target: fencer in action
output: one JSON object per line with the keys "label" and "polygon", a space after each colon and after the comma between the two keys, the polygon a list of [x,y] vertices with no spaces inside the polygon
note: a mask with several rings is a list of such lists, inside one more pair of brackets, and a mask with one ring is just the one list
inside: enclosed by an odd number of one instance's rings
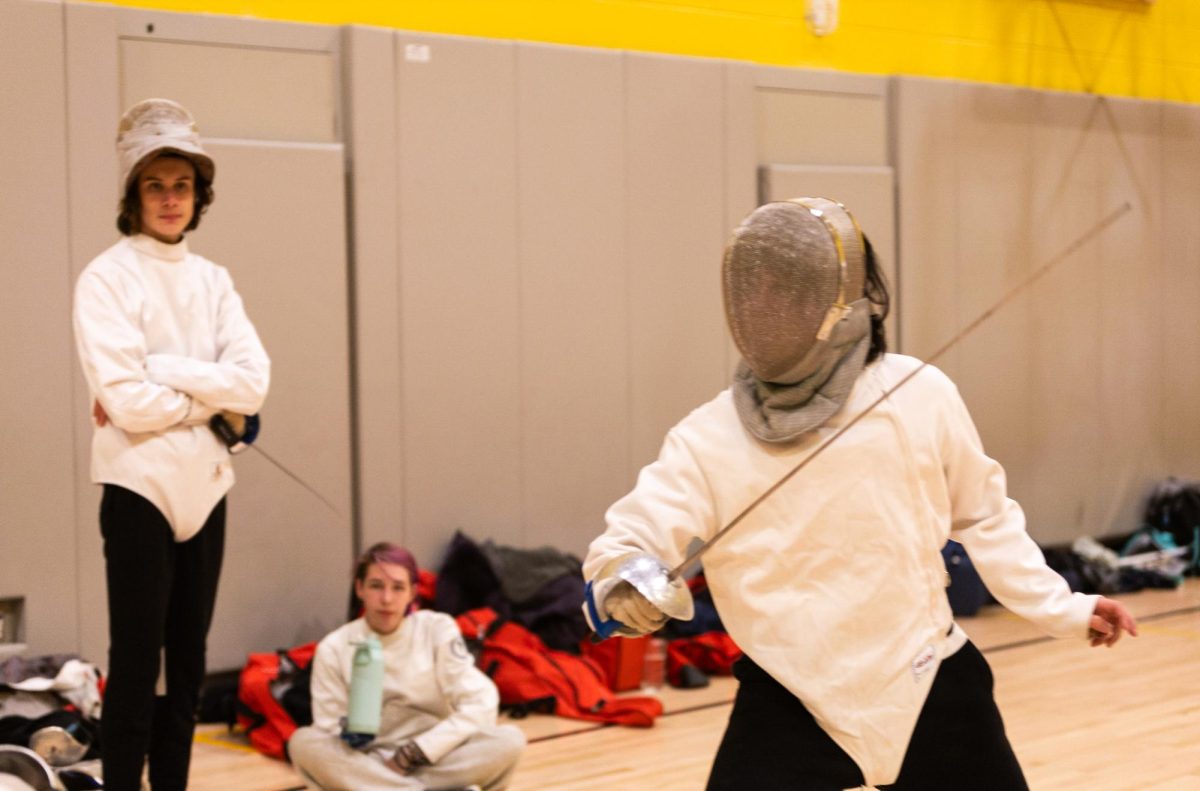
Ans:
{"label": "fencer in action", "polygon": [[793,478],[747,513],[735,531],[706,550],[703,569],[724,625],[746,654],[734,669],[740,687],[709,777],[709,791],[843,789],[867,785],[906,790],[964,788],[1003,791],[1028,788],[994,702],[990,667],[953,619],[944,590],[947,577],[940,550],[949,538],[962,542],[989,589],[1003,605],[1055,636],[1111,645],[1137,625],[1119,602],[1072,593],[1027,534],[1024,512],[1007,494],[1004,469],[987,455],[957,388],[939,369],[929,365],[867,412],[881,396],[922,365],[915,358],[887,353],[884,326],[890,296],[869,244],[849,211],[829,199],[805,198],[765,204],[742,221],[726,250],[722,272],[727,322],[743,359],[730,386],[669,430],[657,460],[643,469],[633,490],[607,511],[605,531],[590,546],[583,572],[591,584],[584,610],[594,630],[619,621],[618,635],[654,632],[680,610],[667,571],[681,565],[692,542],[709,540],[845,424],[858,421]]}

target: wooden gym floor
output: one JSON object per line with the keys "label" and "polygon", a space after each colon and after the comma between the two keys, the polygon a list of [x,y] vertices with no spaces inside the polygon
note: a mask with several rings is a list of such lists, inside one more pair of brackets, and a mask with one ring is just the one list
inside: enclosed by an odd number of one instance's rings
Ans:
{"label": "wooden gym floor", "polygon": [[[1200,788],[1200,578],[1174,591],[1145,591],[1120,597],[1139,620],[1140,638],[1124,638],[1114,649],[1090,648],[1082,641],[1061,641],[1044,637],[1029,624],[995,605],[960,623],[987,657],[996,677],[996,694],[1011,740],[1034,791],[1196,791]],[[708,689],[687,691],[667,689],[661,695],[667,712],[652,729],[628,729],[538,715],[512,721],[524,730],[530,741],[509,791],[580,791],[620,789],[663,791],[702,790],[729,713],[736,684],[730,678],[716,678]],[[197,733],[190,786],[193,791],[285,791],[303,787],[289,765],[256,754],[239,734],[228,734],[223,726],[202,726]]]}

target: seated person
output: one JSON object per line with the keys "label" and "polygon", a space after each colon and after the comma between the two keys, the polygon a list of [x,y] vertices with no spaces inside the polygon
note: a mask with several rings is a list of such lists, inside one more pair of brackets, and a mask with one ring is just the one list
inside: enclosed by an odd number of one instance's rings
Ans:
{"label": "seated person", "polygon": [[[452,617],[442,613],[412,610],[418,566],[410,552],[393,544],[381,543],[372,546],[356,563],[354,590],[363,603],[363,616],[331,632],[319,644],[312,665],[311,686],[313,725],[296,731],[287,745],[291,761],[310,786],[325,791],[354,791],[481,788],[485,791],[499,791],[507,786],[525,742],[523,732],[511,725],[497,725],[498,693],[492,681],[475,666]],[[356,646],[373,632],[382,644],[385,668],[382,712],[379,732],[363,749],[353,749],[342,736]]]}

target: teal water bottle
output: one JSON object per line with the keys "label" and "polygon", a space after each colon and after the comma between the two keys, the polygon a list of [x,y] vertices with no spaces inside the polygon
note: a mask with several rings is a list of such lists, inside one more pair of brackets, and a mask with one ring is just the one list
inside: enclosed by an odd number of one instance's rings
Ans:
{"label": "teal water bottle", "polygon": [[379,732],[382,707],[384,672],[384,659],[381,643],[376,635],[370,634],[357,645],[354,657],[350,685],[346,732],[373,737]]}

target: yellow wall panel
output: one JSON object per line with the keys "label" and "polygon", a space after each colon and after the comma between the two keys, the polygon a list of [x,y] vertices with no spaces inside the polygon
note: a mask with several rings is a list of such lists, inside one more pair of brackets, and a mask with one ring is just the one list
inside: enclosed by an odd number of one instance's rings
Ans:
{"label": "yellow wall panel", "polygon": [[962,34],[976,40],[1010,46],[1033,45],[1044,39],[1051,23],[1043,3],[1023,2],[1019,3],[969,3],[970,8],[964,8]]}
{"label": "yellow wall panel", "polygon": [[748,15],[797,17],[797,8],[803,8],[804,0],[645,0],[639,3],[623,2],[609,4],[614,5],[659,5],[682,9],[701,8],[733,14]]}
{"label": "yellow wall panel", "polygon": [[1169,28],[1164,32],[1162,51],[1163,60],[1176,67],[1190,68],[1200,67],[1200,30],[1173,29]]}
{"label": "yellow wall panel", "polygon": [[838,27],[830,36],[813,35],[805,19],[808,0],[412,0],[401,4],[384,0],[154,0],[118,0],[120,5],[176,11],[220,13],[329,24],[363,24],[419,31],[745,60],[766,64],[836,69],[853,72],[956,78],[1071,91],[1096,91],[1126,96],[1196,101],[1195,67],[1200,65],[1200,1],[1180,0],[1022,0],[840,0]]}
{"label": "yellow wall panel", "polygon": [[986,41],[962,42],[955,54],[957,59],[952,70],[944,76],[975,82],[997,83],[1020,86],[1029,85],[1030,66],[1027,48],[1014,49]]}
{"label": "yellow wall panel", "polygon": [[1164,79],[1163,89],[1164,93],[1163,98],[1173,101],[1192,103],[1200,103],[1200,67],[1176,67],[1171,70]]}
{"label": "yellow wall panel", "polygon": [[1090,13],[1053,13],[1057,5],[1048,6],[1053,24],[1052,29],[1057,36],[1059,43],[1077,51],[1091,54],[1108,55],[1126,46],[1138,36],[1139,32],[1150,28],[1125,13],[1105,13],[1099,9],[1092,9]]}
{"label": "yellow wall panel", "polygon": [[841,30],[833,35],[839,35],[851,28],[882,28],[898,31],[939,35],[951,37],[959,35],[966,10],[961,7],[972,3],[957,3],[952,0],[928,0],[919,4],[881,0],[866,2],[859,0],[851,2],[842,1],[840,16]]}
{"label": "yellow wall panel", "polygon": [[1193,2],[1173,2],[1168,5],[1170,10],[1165,18],[1170,24],[1190,27],[1195,29],[1200,28],[1200,4]]}

